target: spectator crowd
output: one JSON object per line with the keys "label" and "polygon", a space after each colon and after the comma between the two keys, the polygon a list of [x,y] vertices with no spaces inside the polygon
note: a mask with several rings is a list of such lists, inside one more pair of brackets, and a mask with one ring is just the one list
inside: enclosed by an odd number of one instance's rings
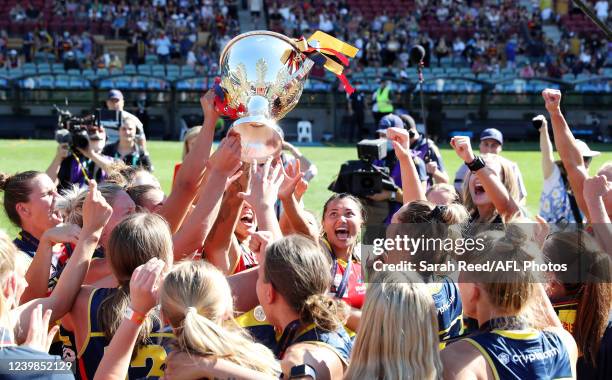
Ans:
{"label": "spectator crowd", "polygon": [[[177,1],[155,0],[142,2],[127,1],[115,2],[88,1],[84,2],[69,1],[39,2],[40,8],[29,1],[3,5],[3,11],[10,23],[0,23],[0,65],[13,68],[24,62],[32,62],[39,56],[43,61],[70,62],[68,68],[95,68],[120,69],[126,64],[144,64],[147,55],[156,55],[156,62],[188,65],[201,72],[212,73],[216,72],[220,50],[239,31],[237,2],[233,0],[223,1],[202,0],[194,1]],[[108,39],[117,39],[129,42],[124,62],[117,55],[105,51],[100,41],[96,40],[95,35],[101,35]],[[20,47],[8,48],[9,37],[22,38],[23,43]]]}

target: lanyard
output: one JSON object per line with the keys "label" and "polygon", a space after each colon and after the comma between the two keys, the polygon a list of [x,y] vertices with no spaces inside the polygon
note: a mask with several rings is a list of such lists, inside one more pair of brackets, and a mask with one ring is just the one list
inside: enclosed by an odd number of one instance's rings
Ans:
{"label": "lanyard", "polygon": [[286,328],[285,328],[277,346],[275,352],[274,352],[277,358],[282,359],[283,356],[287,348],[293,343],[296,338],[297,333],[301,325],[300,319],[297,319],[288,324]]}
{"label": "lanyard", "polygon": [[34,256],[39,244],[39,240],[23,229],[18,235],[14,243],[19,249],[27,254],[31,257],[35,257]]}
{"label": "lanyard", "polygon": [[[349,256],[346,267],[339,285],[336,287],[332,284],[331,292],[335,293],[336,298],[342,299],[347,288],[350,274],[351,270],[352,260]],[[337,273],[339,264],[337,258],[333,252],[329,243],[325,238],[322,241],[326,247],[333,261],[333,265],[331,273],[332,277],[332,280],[334,280]]]}
{"label": "lanyard", "polygon": [[75,160],[77,163],[88,184],[90,181],[90,179],[85,169],[78,156],[73,152],[72,151],[72,155]]}

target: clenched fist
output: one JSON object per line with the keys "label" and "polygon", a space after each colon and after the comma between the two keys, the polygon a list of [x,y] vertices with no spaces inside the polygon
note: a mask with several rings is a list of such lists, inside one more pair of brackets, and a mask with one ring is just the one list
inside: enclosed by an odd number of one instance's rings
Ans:
{"label": "clenched fist", "polygon": [[558,112],[560,111],[561,91],[554,89],[546,89],[542,91],[542,96],[544,100],[546,109],[549,113]]}

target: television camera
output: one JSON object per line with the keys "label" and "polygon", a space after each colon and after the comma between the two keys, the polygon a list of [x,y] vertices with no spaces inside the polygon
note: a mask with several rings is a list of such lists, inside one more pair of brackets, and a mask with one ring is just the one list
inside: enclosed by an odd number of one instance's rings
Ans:
{"label": "television camera", "polygon": [[55,134],[55,140],[60,144],[68,144],[71,150],[86,149],[89,144],[89,133],[88,129],[101,127],[118,130],[121,126],[121,111],[115,111],[100,109],[84,116],[75,116],[67,109],[62,109],[55,105],[53,106],[58,116]]}
{"label": "television camera", "polygon": [[387,155],[387,141],[384,139],[376,139],[374,140],[362,140],[357,144],[358,160],[353,160],[345,162],[341,167],[336,180],[329,185],[328,190],[338,193],[347,193],[361,198],[378,193],[384,190],[396,191],[397,187],[391,177],[389,168],[375,165],[374,162],[385,159]]}

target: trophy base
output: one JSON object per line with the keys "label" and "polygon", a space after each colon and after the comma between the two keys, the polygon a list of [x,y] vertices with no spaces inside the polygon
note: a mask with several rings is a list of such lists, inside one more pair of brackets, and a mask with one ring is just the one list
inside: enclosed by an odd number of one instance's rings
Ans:
{"label": "trophy base", "polygon": [[231,129],[238,133],[241,137],[242,148],[241,159],[244,162],[250,163],[254,160],[259,163],[263,163],[270,157],[276,157],[280,155],[283,141],[282,132],[274,120],[259,116],[248,116],[239,119],[234,122]]}

